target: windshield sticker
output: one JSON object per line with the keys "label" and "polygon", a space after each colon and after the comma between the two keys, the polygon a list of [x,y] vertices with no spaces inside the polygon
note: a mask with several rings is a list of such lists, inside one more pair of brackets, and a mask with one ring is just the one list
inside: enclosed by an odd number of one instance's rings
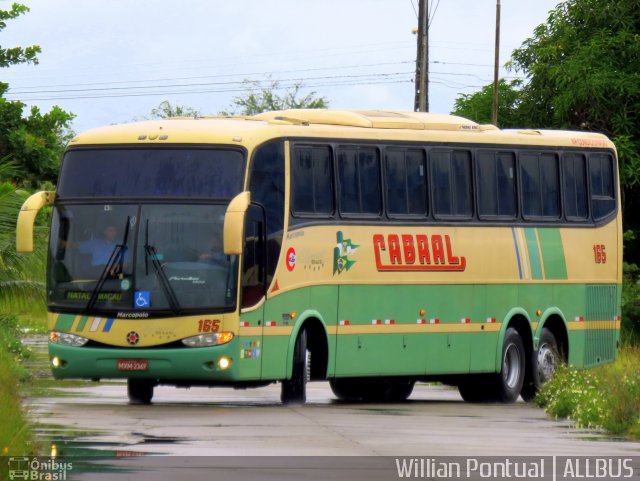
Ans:
{"label": "windshield sticker", "polygon": [[360,246],[352,243],[351,239],[344,239],[343,231],[339,231],[336,233],[337,243],[334,249],[334,267],[333,274],[341,274],[344,270],[348,271],[356,261],[349,258],[351,256],[355,253]]}
{"label": "windshield sticker", "polygon": [[134,307],[137,309],[141,309],[150,307],[150,291],[136,291],[134,295]]}
{"label": "windshield sticker", "polygon": [[129,280],[128,279],[124,279],[123,281],[122,279],[120,286],[123,291],[124,291],[128,290],[131,286],[131,284]]}

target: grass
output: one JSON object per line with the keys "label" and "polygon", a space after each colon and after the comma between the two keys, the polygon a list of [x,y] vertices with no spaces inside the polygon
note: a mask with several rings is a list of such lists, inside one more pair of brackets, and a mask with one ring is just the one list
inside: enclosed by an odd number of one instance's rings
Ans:
{"label": "grass", "polygon": [[29,380],[29,373],[22,365],[23,359],[30,354],[22,345],[19,339],[18,319],[14,316],[0,316],[0,365],[4,367],[0,371],[0,418],[4,427],[0,430],[0,449],[3,455],[22,455],[33,454],[35,447],[32,441],[32,432],[26,420],[21,404],[19,393],[24,384]]}
{"label": "grass", "polygon": [[554,417],[571,419],[580,427],[601,428],[614,435],[633,440],[640,440],[640,373],[637,368],[640,363],[640,347],[626,347],[621,350],[615,363],[588,370],[577,370],[562,366],[556,373],[551,381],[545,384],[536,398],[536,403]]}

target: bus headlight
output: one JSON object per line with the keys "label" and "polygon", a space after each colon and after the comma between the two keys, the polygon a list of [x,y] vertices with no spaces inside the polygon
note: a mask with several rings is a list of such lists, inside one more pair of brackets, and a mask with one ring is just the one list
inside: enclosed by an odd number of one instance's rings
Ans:
{"label": "bus headlight", "polygon": [[203,334],[194,336],[182,340],[183,344],[189,347],[206,347],[224,344],[229,342],[234,338],[234,334],[230,332],[222,332],[218,333]]}
{"label": "bus headlight", "polygon": [[70,346],[77,347],[85,345],[89,340],[89,339],[76,335],[68,333],[54,331],[50,331],[49,336],[49,340],[54,343]]}

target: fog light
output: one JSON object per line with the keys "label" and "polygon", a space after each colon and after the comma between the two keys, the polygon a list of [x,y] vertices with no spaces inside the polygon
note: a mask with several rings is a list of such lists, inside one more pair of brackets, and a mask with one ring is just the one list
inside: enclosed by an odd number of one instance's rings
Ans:
{"label": "fog light", "polygon": [[61,360],[57,357],[53,357],[51,361],[52,366],[56,368],[61,366]]}
{"label": "fog light", "polygon": [[221,357],[218,362],[218,366],[221,370],[225,370],[230,366],[231,362],[231,360],[230,359],[226,357]]}

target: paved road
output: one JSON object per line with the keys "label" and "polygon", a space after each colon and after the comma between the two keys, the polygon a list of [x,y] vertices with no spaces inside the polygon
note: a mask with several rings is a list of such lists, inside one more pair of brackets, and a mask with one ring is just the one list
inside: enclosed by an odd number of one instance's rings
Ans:
{"label": "paved road", "polygon": [[[252,390],[193,388],[188,390],[169,387],[156,388],[153,404],[148,406],[129,405],[126,396],[126,383],[119,382],[61,389],[61,396],[35,397],[28,400],[30,416],[42,441],[59,457],[102,454],[108,457],[86,469],[77,469],[66,479],[87,481],[140,480],[263,480],[398,479],[392,456],[428,458],[447,456],[471,457],[482,456],[640,456],[640,444],[609,440],[596,432],[573,428],[569,422],[552,420],[540,408],[521,402],[510,405],[477,405],[463,403],[457,391],[439,386],[419,384],[408,402],[399,404],[381,404],[345,403],[335,400],[327,383],[311,383],[308,388],[308,403],[303,406],[282,406],[279,401],[279,384]],[[44,359],[44,340],[32,338],[30,344]],[[327,458],[307,458],[310,456],[342,456]],[[170,455],[164,458],[145,454]]]}

